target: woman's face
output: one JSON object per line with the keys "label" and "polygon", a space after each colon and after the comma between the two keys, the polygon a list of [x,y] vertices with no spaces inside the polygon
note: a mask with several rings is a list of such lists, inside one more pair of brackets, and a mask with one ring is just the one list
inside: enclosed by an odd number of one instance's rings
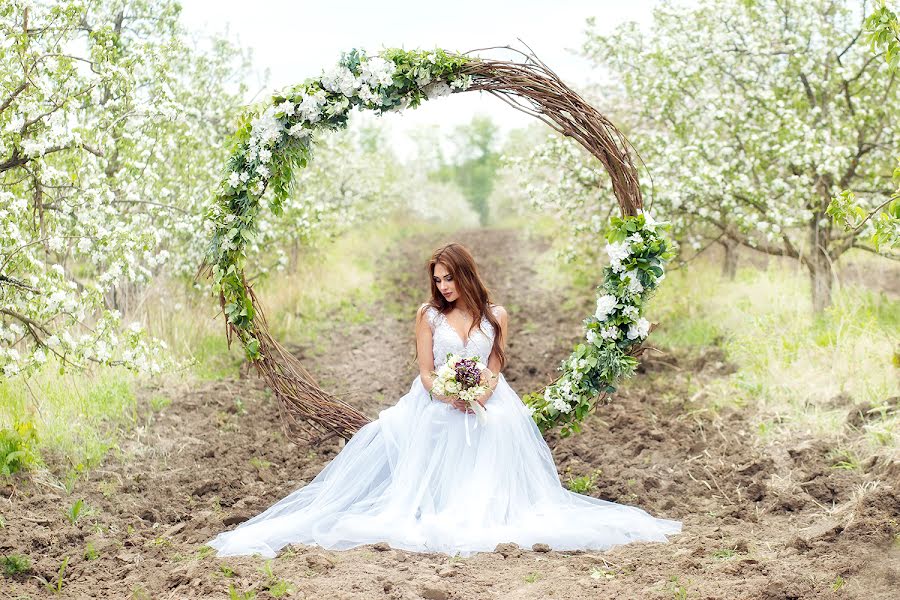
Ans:
{"label": "woman's face", "polygon": [[437,287],[440,292],[448,302],[452,302],[458,299],[458,293],[452,276],[444,264],[438,262],[433,269],[433,279]]}

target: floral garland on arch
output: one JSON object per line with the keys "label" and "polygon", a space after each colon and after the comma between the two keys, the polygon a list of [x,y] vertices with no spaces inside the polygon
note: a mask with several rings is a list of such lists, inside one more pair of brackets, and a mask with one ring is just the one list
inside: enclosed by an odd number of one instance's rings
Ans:
{"label": "floral garland on arch", "polygon": [[674,255],[673,243],[663,234],[670,224],[656,221],[647,211],[636,216],[612,217],[608,231],[606,249],[611,263],[603,269],[603,283],[599,286],[595,313],[584,320],[586,341],[576,345],[570,356],[561,363],[559,370],[564,373],[540,393],[527,394],[523,399],[542,433],[556,426],[561,427],[560,434],[564,437],[580,431],[580,423],[595,405],[595,398],[603,399],[616,391],[615,382],[632,375],[638,363],[635,355],[650,332],[651,324],[643,315],[646,302],[665,277],[665,267]]}

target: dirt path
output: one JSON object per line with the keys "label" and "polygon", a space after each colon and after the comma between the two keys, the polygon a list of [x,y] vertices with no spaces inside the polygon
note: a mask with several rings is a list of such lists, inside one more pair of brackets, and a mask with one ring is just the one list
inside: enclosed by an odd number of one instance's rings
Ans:
{"label": "dirt path", "polygon": [[[826,458],[834,440],[794,439],[788,444],[761,445],[743,412],[712,413],[692,399],[699,383],[730,369],[714,347],[697,360],[671,356],[644,364],[643,373],[592,418],[585,432],[571,439],[549,439],[562,477],[597,474],[594,496],[642,507],[655,515],[683,520],[684,532],[667,544],[634,543],[604,552],[546,553],[506,546],[462,560],[366,546],[340,553],[293,545],[269,563],[273,576],[292,583],[294,598],[476,599],[601,598],[890,598],[900,585],[900,484],[897,464],[865,464],[851,470],[834,468]],[[55,582],[62,561],[68,556],[61,596],[75,598],[227,598],[230,584],[238,591],[256,590],[258,599],[275,597],[274,580],[262,571],[266,561],[250,557],[215,558],[201,545],[219,531],[257,513],[314,477],[340,449],[336,441],[314,449],[285,440],[279,431],[275,401],[256,378],[188,384],[177,390],[144,390],[145,395],[165,392],[174,400],[122,444],[122,452],[78,482],[71,496],[23,475],[0,487],[0,512],[7,523],[0,530],[0,555],[27,553],[34,565],[31,573],[0,580],[0,597],[42,598],[50,595],[37,578]],[[406,392],[415,374],[412,320],[416,306],[425,299],[423,264],[431,248],[448,240],[420,237],[384,251],[385,302],[371,307],[372,321],[360,324],[335,324],[326,354],[305,356],[305,348],[295,348],[310,370],[372,417]],[[547,382],[581,329],[580,321],[592,305],[592,290],[541,291],[532,262],[548,246],[545,241],[526,240],[512,230],[481,231],[459,232],[454,238],[471,247],[496,298],[511,314],[509,382],[520,394]],[[79,497],[93,512],[72,525],[63,513]],[[373,357],[396,355],[401,364],[390,374],[377,369]],[[97,557],[84,556],[89,544]]]}

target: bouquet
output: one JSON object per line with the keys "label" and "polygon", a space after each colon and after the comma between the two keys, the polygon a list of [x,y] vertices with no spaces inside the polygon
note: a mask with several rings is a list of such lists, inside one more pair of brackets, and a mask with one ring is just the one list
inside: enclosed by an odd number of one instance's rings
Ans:
{"label": "bouquet", "polygon": [[450,397],[457,397],[463,400],[475,413],[479,422],[483,425],[487,420],[486,410],[477,399],[491,388],[481,383],[482,375],[487,366],[478,361],[480,357],[464,358],[451,353],[446,356],[448,361],[434,373],[434,383],[431,392]]}

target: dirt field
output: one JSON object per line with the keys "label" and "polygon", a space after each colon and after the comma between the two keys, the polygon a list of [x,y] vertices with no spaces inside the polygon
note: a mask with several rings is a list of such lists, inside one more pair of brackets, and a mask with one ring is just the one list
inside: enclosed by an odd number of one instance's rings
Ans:
{"label": "dirt field", "polygon": [[[836,440],[795,438],[787,442],[760,444],[748,411],[710,412],[695,395],[698,383],[733,369],[713,347],[695,357],[668,355],[649,360],[609,405],[596,412],[583,433],[567,440],[549,439],[562,478],[598,473],[593,496],[639,506],[658,516],[683,520],[684,530],[669,543],[636,543],[602,552],[542,552],[506,546],[465,559],[366,546],[339,553],[292,545],[269,563],[274,576],[293,584],[292,598],[364,599],[713,598],[719,599],[900,598],[900,466],[873,461],[852,469],[835,468],[827,457]],[[164,394],[174,401],[157,414],[146,409],[145,422],[105,463],[78,482],[72,496],[26,474],[0,485],[0,555],[28,554],[33,572],[0,580],[0,598],[50,598],[39,577],[55,584],[63,558],[68,557],[60,598],[228,598],[230,584],[239,592],[255,591],[258,599],[274,597],[264,560],[252,557],[215,558],[202,544],[218,532],[258,512],[314,477],[340,449],[336,440],[316,449],[287,441],[280,432],[275,401],[255,376],[213,383],[187,382],[178,389],[145,389],[142,396]],[[334,323],[330,339],[319,340],[316,349],[292,346],[310,370],[373,418],[407,391],[416,373],[413,356],[413,316],[427,289],[422,265],[430,249],[446,239],[419,238],[385,250],[382,269],[393,310],[382,304],[365,308],[374,317],[365,324]],[[548,380],[581,331],[581,319],[592,310],[592,290],[543,291],[532,262],[548,243],[505,230],[480,230],[454,236],[472,249],[497,300],[510,310],[508,381],[521,395]],[[409,358],[392,373],[379,374],[372,357],[388,354]],[[92,512],[70,525],[64,511],[79,497]],[[847,404],[848,428],[866,417]],[[84,556],[89,543],[97,557]]]}

